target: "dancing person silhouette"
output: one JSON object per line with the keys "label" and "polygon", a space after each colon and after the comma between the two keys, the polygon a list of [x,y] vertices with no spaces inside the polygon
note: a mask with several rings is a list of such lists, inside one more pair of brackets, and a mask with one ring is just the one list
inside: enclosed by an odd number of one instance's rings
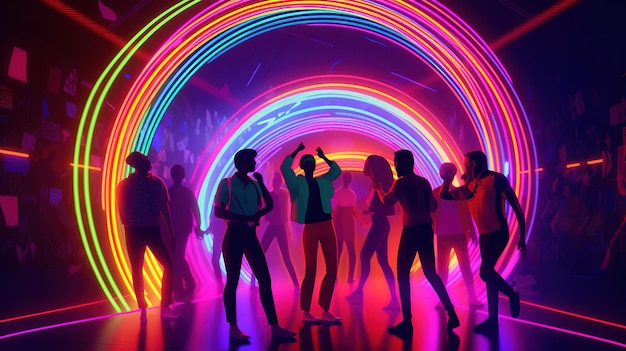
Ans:
{"label": "dancing person silhouette", "polygon": [[[457,257],[458,265],[468,292],[469,304],[471,306],[479,307],[484,305],[477,298],[475,292],[474,280],[469,257],[467,244],[470,239],[475,245],[477,242],[476,234],[467,203],[467,201],[448,201],[440,199],[441,185],[433,190],[433,195],[437,203],[437,210],[432,214],[433,222],[433,228],[437,239],[437,271],[444,284],[447,284],[450,254],[453,249]],[[453,177],[457,173],[457,169],[455,165],[451,163],[443,163],[440,167],[439,173],[442,179],[446,179],[451,176]],[[452,190],[456,188],[449,186]]]}
{"label": "dancing person silhouette", "polygon": [[170,197],[170,211],[171,211],[175,242],[174,249],[174,298],[181,300],[190,298],[196,285],[195,280],[192,274],[188,263],[185,258],[186,249],[189,236],[194,230],[196,235],[201,238],[204,232],[200,229],[201,223],[200,212],[196,196],[190,188],[181,183],[185,177],[185,169],[181,164],[176,164],[171,167],[170,172],[171,177],[174,183],[168,190]]}
{"label": "dancing person silhouette", "polygon": [[437,208],[437,204],[433,196],[430,183],[424,178],[414,173],[414,161],[413,154],[408,150],[400,150],[395,152],[394,163],[398,177],[389,191],[385,193],[380,182],[373,185],[385,205],[392,205],[399,201],[403,215],[403,227],[398,250],[397,271],[403,319],[398,325],[387,328],[390,334],[401,336],[411,335],[413,331],[411,309],[410,286],[410,270],[417,252],[425,276],[437,294],[448,314],[447,329],[453,329],[460,325],[459,320],[444,284],[435,269],[434,238],[431,215]]}
{"label": "dancing person silhouette", "polygon": [[306,147],[301,142],[292,153],[286,156],[280,168],[292,200],[292,219],[298,223],[304,224],[303,233],[303,243],[305,259],[305,275],[302,283],[300,299],[300,308],[303,312],[303,322],[317,322],[321,319],[310,312],[311,303],[316,273],[318,244],[321,246],[326,266],[326,273],[322,281],[318,303],[323,309],[321,320],[328,322],[338,322],[342,319],[332,314],[329,310],[337,275],[337,242],[331,214],[332,210],[330,200],[334,192],[332,182],[340,176],[341,170],[337,163],[328,159],[320,147],[316,149],[318,157],[324,160],[330,168],[328,172],[318,177],[313,176],[316,167],[314,155],[306,154],[301,157],[299,164],[305,174],[296,176],[291,167],[297,154]]}
{"label": "dancing person silhouette", "polygon": [[228,221],[222,249],[227,275],[223,296],[227,320],[230,325],[229,338],[239,340],[246,340],[251,337],[240,330],[237,323],[236,308],[236,292],[239,279],[242,261],[244,254],[259,283],[260,299],[271,329],[271,337],[288,338],[293,338],[296,334],[279,326],[274,301],[271,285],[271,278],[263,250],[256,234],[256,228],[259,224],[260,218],[270,212],[274,206],[272,198],[263,181],[262,174],[254,172],[254,180],[246,174],[255,171],[256,163],[255,159],[257,152],[252,149],[241,149],[234,156],[234,163],[237,170],[233,176],[221,180],[215,196],[214,207],[215,216]]}
{"label": "dancing person silhouette", "polygon": [[144,285],[142,272],[146,247],[150,248],[156,258],[163,266],[161,298],[161,318],[178,318],[179,314],[171,310],[173,286],[173,270],[171,257],[166,245],[161,236],[160,232],[159,221],[163,220],[167,228],[170,240],[174,240],[174,234],[170,211],[168,190],[163,181],[150,173],[151,163],[147,156],[136,151],[129,154],[126,159],[126,163],[135,169],[129,176],[121,181],[117,187],[118,209],[124,229],[127,248],[131,267],[134,291],[140,312],[140,323],[147,323],[146,309],[147,305],[144,293]]}
{"label": "dancing person silhouette", "polygon": [[371,187],[366,204],[369,208],[363,212],[371,214],[371,226],[362,247],[360,254],[361,270],[360,277],[357,289],[351,294],[346,297],[349,302],[354,303],[363,303],[363,291],[365,284],[370,272],[370,261],[375,252],[378,262],[384,274],[390,292],[391,300],[383,309],[387,310],[398,309],[400,308],[396,293],[394,275],[388,261],[388,238],[390,231],[390,224],[388,216],[393,215],[395,211],[393,205],[385,205],[382,201],[378,193],[374,188],[375,184],[380,183],[383,192],[388,192],[394,181],[392,170],[388,162],[384,157],[377,155],[371,155],[366,158],[363,170],[364,174],[371,179]]}
{"label": "dancing person silhouette", "polygon": [[479,242],[482,262],[480,269],[480,277],[486,284],[489,316],[486,320],[474,327],[474,332],[479,333],[490,334],[498,332],[498,291],[503,292],[509,299],[511,317],[518,318],[520,311],[520,301],[519,294],[500,275],[495,269],[495,265],[506,247],[509,239],[509,229],[504,210],[505,200],[508,201],[516,216],[520,230],[520,235],[517,245],[523,258],[526,254],[526,248],[525,235],[526,225],[523,211],[516,195],[506,177],[502,174],[488,170],[487,157],[482,151],[471,151],[465,155],[464,161],[466,170],[466,184],[456,189],[450,189],[454,174],[447,174],[441,189],[441,198],[445,200],[468,200],[469,209],[477,226],[479,234]]}
{"label": "dancing person silhouette", "polygon": [[343,172],[341,177],[343,182],[342,187],[336,191],[333,197],[334,202],[333,215],[333,220],[337,237],[338,259],[339,263],[343,250],[344,242],[348,253],[348,261],[349,265],[347,282],[352,284],[354,277],[354,272],[356,263],[355,236],[355,219],[361,222],[357,212],[356,201],[356,193],[350,187],[352,180],[352,174],[349,172]]}
{"label": "dancing person silhouette", "polygon": [[271,193],[274,202],[274,210],[269,213],[265,218],[268,224],[261,241],[264,252],[266,253],[275,238],[278,245],[286,268],[292,281],[296,293],[299,293],[299,282],[290,256],[289,245],[289,240],[291,231],[289,227],[289,191],[281,188],[283,181],[280,172],[275,172],[272,182],[273,186]]}

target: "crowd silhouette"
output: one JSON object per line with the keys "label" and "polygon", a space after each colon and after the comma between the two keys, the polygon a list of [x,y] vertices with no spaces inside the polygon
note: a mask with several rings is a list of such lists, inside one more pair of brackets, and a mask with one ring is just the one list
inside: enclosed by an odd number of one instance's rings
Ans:
{"label": "crowd silhouette", "polygon": [[[395,179],[388,160],[381,155],[369,155],[364,163],[363,174],[371,181],[364,210],[358,211],[357,195],[351,187],[353,176],[327,157],[321,147],[316,147],[317,158],[328,166],[328,171],[316,176],[316,157],[312,154],[303,154],[297,163],[304,174],[297,173],[292,167],[297,155],[307,147],[301,142],[293,151],[285,156],[279,170],[273,173],[272,191],[268,190],[260,173],[256,172],[256,150],[240,149],[233,157],[236,173],[220,181],[215,195],[209,228],[203,231],[197,200],[192,190],[182,184],[186,170],[179,164],[172,166],[170,172],[174,184],[168,190],[163,181],[149,172],[152,166],[148,157],[139,152],[132,152],[125,161],[136,170],[118,184],[119,199],[118,206],[124,229],[133,273],[132,277],[142,323],[147,323],[142,271],[144,249],[149,246],[164,268],[161,313],[163,318],[179,318],[179,314],[170,308],[174,298],[178,301],[189,301],[197,284],[185,257],[188,240],[193,231],[200,240],[210,231],[213,242],[212,262],[217,284],[223,287],[223,300],[231,340],[248,343],[251,337],[240,329],[237,320],[236,293],[244,256],[252,270],[253,280],[258,280],[260,298],[273,338],[294,341],[297,334],[279,326],[272,288],[272,280],[265,254],[275,238],[299,303],[303,323],[341,324],[341,319],[330,311],[338,270],[338,260],[344,244],[348,252],[348,282],[353,283],[356,265],[356,220],[365,226],[361,214],[370,215],[371,223],[360,251],[358,286],[346,299],[350,304],[364,303],[364,287],[370,273],[372,257],[375,253],[389,289],[390,302],[382,308],[388,310],[401,309],[401,322],[388,328],[388,332],[404,339],[413,334],[410,276],[411,268],[417,254],[425,277],[432,286],[448,316],[446,326],[449,331],[459,327],[460,322],[446,287],[450,254],[454,249],[467,290],[469,306],[480,307],[483,303],[477,298],[468,255],[468,242],[479,242],[481,258],[480,278],[486,283],[489,318],[473,327],[475,333],[498,334],[498,292],[509,296],[511,316],[516,317],[520,314],[519,294],[494,269],[511,235],[503,213],[507,201],[515,213],[520,230],[517,246],[523,257],[526,253],[524,212],[505,176],[487,169],[487,157],[482,151],[472,151],[465,155],[465,184],[459,187],[450,185],[457,172],[456,165],[444,162],[439,169],[443,184],[433,190],[427,179],[415,173],[415,160],[411,150],[399,150],[394,153]],[[299,281],[289,252],[290,220],[302,225],[302,242],[305,265],[303,280]],[[396,202],[402,211],[402,228],[397,249],[396,277],[389,263],[388,253],[391,228],[389,217],[394,215]],[[321,250],[326,271],[321,282],[318,300],[321,316],[311,310],[316,275],[318,246]],[[227,283],[222,283],[219,256],[223,256]],[[256,233],[263,217],[266,225],[261,241]],[[335,190],[332,183],[342,177],[342,186]],[[160,234],[159,225],[164,225],[166,236]],[[399,290],[399,301],[396,292],[396,279]]]}

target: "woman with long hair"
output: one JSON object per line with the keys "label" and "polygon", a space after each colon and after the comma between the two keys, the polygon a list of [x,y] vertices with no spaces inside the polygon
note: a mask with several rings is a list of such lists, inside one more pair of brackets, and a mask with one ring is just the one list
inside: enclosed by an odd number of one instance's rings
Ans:
{"label": "woman with long hair", "polygon": [[371,214],[371,218],[372,224],[367,235],[360,253],[361,269],[359,283],[357,289],[351,294],[347,296],[347,300],[352,303],[363,303],[363,289],[370,272],[370,261],[375,252],[378,262],[383,272],[389,288],[391,297],[390,303],[383,308],[386,309],[400,309],[396,293],[394,275],[388,261],[388,238],[390,231],[390,223],[388,217],[394,214],[394,207],[384,204],[377,193],[374,189],[375,184],[380,183],[384,192],[388,192],[394,181],[393,174],[389,163],[384,157],[377,155],[370,155],[366,160],[363,170],[364,174],[371,179],[372,184],[366,203],[368,209],[363,212]]}

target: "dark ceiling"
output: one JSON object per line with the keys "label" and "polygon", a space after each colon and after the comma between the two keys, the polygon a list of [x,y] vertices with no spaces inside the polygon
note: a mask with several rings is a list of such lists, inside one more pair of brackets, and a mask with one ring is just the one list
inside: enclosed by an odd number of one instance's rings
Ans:
{"label": "dark ceiling", "polygon": [[[597,90],[607,106],[617,103],[622,95],[626,95],[623,75],[626,70],[626,28],[622,23],[625,6],[622,0],[582,0],[536,28],[496,50],[497,55],[509,72],[518,90],[527,104],[535,105],[535,114],[549,118],[550,112],[542,108],[561,95],[574,93],[580,90]],[[398,50],[390,46],[378,45],[362,35],[345,30],[294,28],[270,34],[262,40],[251,42],[231,53],[228,69],[216,66],[203,69],[198,73],[201,78],[217,86],[228,85],[233,96],[238,99],[248,99],[250,95],[279,83],[282,75],[296,74],[298,69],[345,72],[341,70],[395,72],[418,82],[429,74],[427,67],[417,67]],[[0,40],[4,53],[14,45],[27,45],[34,55],[42,55],[53,61],[73,61],[93,80],[119,48],[37,0],[3,1],[0,22]],[[526,22],[531,20],[558,2],[554,0],[444,0],[443,4],[451,9],[468,23],[490,44]],[[173,1],[149,0],[103,0],[102,2],[117,14],[118,20],[114,22],[102,18],[96,0],[65,0],[64,2],[126,40],[140,26]],[[398,75],[391,74],[382,79],[399,82]],[[407,83],[407,88],[420,95],[420,88]],[[249,79],[259,63],[262,67],[256,74],[253,82]]]}

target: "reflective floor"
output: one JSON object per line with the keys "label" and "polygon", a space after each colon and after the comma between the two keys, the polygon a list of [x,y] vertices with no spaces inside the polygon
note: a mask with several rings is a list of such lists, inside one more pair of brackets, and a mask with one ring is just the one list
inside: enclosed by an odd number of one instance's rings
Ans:
{"label": "reflective floor", "polygon": [[[107,301],[102,301],[35,316],[24,316],[0,321],[0,350],[264,350],[534,350],[610,350],[626,348],[626,317],[623,300],[618,297],[622,285],[613,285],[601,277],[579,277],[534,267],[538,285],[521,291],[523,303],[520,319],[509,318],[508,300],[503,296],[500,301],[500,331],[498,336],[489,338],[472,332],[472,326],[486,318],[486,308],[468,309],[463,287],[450,287],[462,325],[451,333],[446,332],[446,316],[444,311],[436,309],[436,297],[431,287],[421,281],[420,273],[416,274],[412,283],[414,336],[409,341],[387,334],[386,329],[401,319],[400,311],[383,311],[382,307],[388,302],[389,296],[383,279],[374,274],[366,286],[364,304],[350,304],[344,299],[355,287],[345,282],[338,282],[330,311],[344,318],[342,325],[303,325],[298,307],[298,297],[287,283],[277,282],[273,287],[280,324],[298,333],[295,342],[283,343],[273,341],[259,300],[257,287],[241,284],[238,291],[238,315],[240,328],[252,337],[248,345],[230,342],[221,296],[216,285],[197,290],[195,300],[175,306],[183,316],[177,320],[161,320],[158,308],[148,309],[148,324],[141,326],[138,311],[119,314],[112,313]],[[314,303],[318,293],[315,289],[313,313],[322,313]]]}

